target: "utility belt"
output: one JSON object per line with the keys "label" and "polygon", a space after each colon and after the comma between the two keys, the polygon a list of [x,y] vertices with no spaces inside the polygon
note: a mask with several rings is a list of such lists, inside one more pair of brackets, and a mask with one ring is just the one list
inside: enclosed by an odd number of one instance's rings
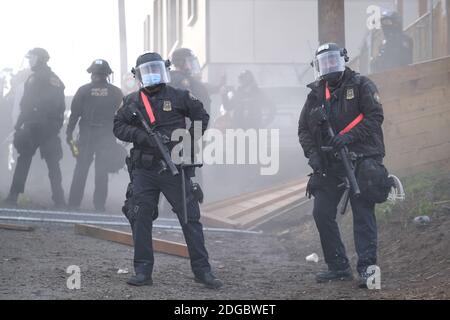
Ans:
{"label": "utility belt", "polygon": [[[137,169],[155,170],[161,173],[167,169],[167,165],[165,163],[163,158],[159,154],[157,149],[152,150],[148,149],[144,150],[138,149],[133,148],[130,152],[130,157],[129,161],[130,165],[128,165],[130,171]],[[195,176],[195,167],[189,167],[184,169],[185,174],[189,179]],[[180,169],[180,168],[177,164],[177,168]]]}
{"label": "utility belt", "polygon": [[[393,180],[390,176],[388,171],[383,164],[382,157],[378,155],[367,156],[360,155],[353,159],[355,170],[355,174],[358,185],[361,191],[361,197],[367,201],[375,203],[384,203],[387,199],[391,188],[395,185]],[[318,189],[335,186],[346,188],[345,178],[346,179],[345,170],[340,160],[336,158],[329,163],[325,174],[315,173],[310,175],[310,179],[307,188],[307,196],[314,195]]]}
{"label": "utility belt", "polygon": [[132,167],[132,168],[141,169],[153,169],[157,168],[162,160],[162,158],[157,155],[157,151],[152,152],[151,150],[144,150],[132,148],[130,152],[130,161],[129,161]]}
{"label": "utility belt", "polygon": [[[130,177],[131,182],[127,191],[127,200],[132,198],[133,194],[132,189],[132,170],[137,169],[156,170],[161,174],[167,167],[161,162],[165,161],[160,157],[156,156],[155,154],[146,152],[142,150],[133,148],[130,152],[130,156],[126,158],[126,163]],[[185,203],[196,201],[203,204],[204,196],[203,191],[198,183],[193,183],[189,179],[189,187],[186,191]],[[186,169],[180,171],[185,173],[181,177],[181,182],[183,186],[186,178],[190,178],[194,176],[196,164],[195,166],[184,168]],[[174,207],[174,211],[178,213],[183,212],[185,224],[187,221],[187,214],[184,210],[182,204],[178,207]],[[127,201],[123,209],[123,211],[128,218],[128,212]]]}

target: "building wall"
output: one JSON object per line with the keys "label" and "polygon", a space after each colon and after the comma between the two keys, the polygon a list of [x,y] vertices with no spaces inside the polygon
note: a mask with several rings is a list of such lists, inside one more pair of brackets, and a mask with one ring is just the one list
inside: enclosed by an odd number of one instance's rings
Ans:
{"label": "building wall", "polygon": [[386,164],[393,174],[407,175],[440,165],[446,165],[450,163],[450,56],[393,70],[371,76],[379,88],[385,114],[384,129],[386,148]]}
{"label": "building wall", "polygon": [[317,13],[317,3],[313,1],[258,0],[211,0],[209,8],[210,20],[210,31],[208,40],[210,48],[209,62],[214,63],[301,63],[310,58],[312,53],[308,44],[312,47],[316,47],[318,30],[317,23],[317,17],[310,12]]}
{"label": "building wall", "polygon": [[[161,52],[163,56],[168,57],[172,48],[167,45],[168,28],[172,23],[167,19],[169,3],[178,1],[181,5],[181,31],[178,46],[190,47],[198,55],[200,62],[205,68],[204,76],[206,80],[217,81],[224,72],[224,68],[228,70],[230,81],[234,84],[236,76],[242,68],[250,68],[259,74],[258,79],[263,83],[278,82],[282,85],[298,85],[297,73],[302,73],[312,58],[313,53],[318,44],[318,33],[317,0],[149,0],[151,9],[149,13],[150,21],[145,41],[148,45],[148,49]],[[373,0],[345,0],[346,20],[346,44],[350,57],[357,57],[368,32],[366,22],[368,17],[367,8],[374,4]],[[405,26],[418,18],[418,0],[404,1]],[[188,5],[193,2],[197,4],[197,19],[193,24],[188,23]],[[394,9],[394,0],[380,0],[374,3],[382,8]],[[300,85],[312,79],[312,71]]]}
{"label": "building wall", "polygon": [[[246,64],[269,63],[306,63],[310,61],[313,52],[318,45],[318,32],[317,1],[313,0],[196,0],[198,17],[194,24],[188,26],[187,8],[191,0],[178,0],[182,6],[182,30],[179,44],[193,49],[198,55],[202,63],[235,63]],[[347,48],[352,56],[356,56],[367,32],[366,23],[367,17],[366,8],[374,2],[367,0],[347,0],[345,4],[346,16],[346,30]],[[149,49],[160,51],[167,57],[170,53],[170,49],[167,45],[168,21],[167,16],[168,4],[172,0],[150,0],[152,8],[148,14],[152,22],[145,41],[149,44]],[[384,8],[393,8],[393,0],[380,0],[375,3]],[[405,5],[405,12],[414,12],[416,6]],[[159,23],[154,23],[155,19],[159,19]],[[160,9],[153,9],[159,5]]]}
{"label": "building wall", "polygon": [[[174,50],[181,47],[188,47],[194,50],[202,64],[206,63],[207,58],[206,25],[207,4],[208,0],[150,0],[145,12],[146,17],[144,25],[144,40],[145,50],[159,52],[165,58],[169,58]],[[177,29],[175,38],[170,40],[171,28]],[[190,7],[195,9],[190,16]]]}

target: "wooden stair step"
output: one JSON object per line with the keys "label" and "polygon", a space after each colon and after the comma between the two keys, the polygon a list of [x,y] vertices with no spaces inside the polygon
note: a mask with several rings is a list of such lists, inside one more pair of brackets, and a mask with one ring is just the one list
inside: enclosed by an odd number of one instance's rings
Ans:
{"label": "wooden stair step", "polygon": [[280,196],[274,197],[268,197],[262,202],[258,205],[252,207],[235,213],[234,214],[229,216],[228,218],[233,220],[240,217],[247,215],[253,212],[262,208],[271,207],[292,197],[303,197],[305,196],[303,191],[304,191],[306,187],[305,183],[304,187],[297,190],[281,194]]}
{"label": "wooden stair step", "polygon": [[307,198],[303,196],[292,196],[281,201],[273,205],[265,207],[241,218],[236,220],[238,227],[242,228],[246,228],[256,224],[261,221],[266,219],[272,215],[278,214],[278,212],[296,204],[302,202],[302,200],[307,200]]}
{"label": "wooden stair step", "polygon": [[237,203],[243,200],[256,197],[262,194],[265,194],[270,192],[274,192],[278,190],[296,186],[297,185],[305,182],[305,179],[298,179],[300,180],[295,180],[282,185],[280,185],[273,187],[253,192],[244,194],[226,199],[202,205],[202,210],[207,211],[211,211],[218,208]]}

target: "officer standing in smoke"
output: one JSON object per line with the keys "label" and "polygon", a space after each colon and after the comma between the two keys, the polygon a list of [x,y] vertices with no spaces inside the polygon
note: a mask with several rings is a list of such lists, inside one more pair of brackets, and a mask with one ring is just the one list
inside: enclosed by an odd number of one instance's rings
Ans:
{"label": "officer standing in smoke", "polygon": [[[142,120],[161,136],[166,137],[165,145],[170,150],[178,143],[169,140],[174,129],[186,129],[186,117],[192,122],[190,133],[193,138],[193,123],[199,120],[202,124],[202,132],[206,130],[209,120],[209,116],[198,99],[188,91],[176,89],[168,85],[169,81],[169,70],[170,62],[163,60],[158,53],[147,53],[138,57],[135,68],[133,72],[142,85],[142,89],[125,97],[122,106],[118,111],[114,120],[114,133],[120,140],[133,143],[134,147],[131,152],[132,200],[132,210],[125,211],[132,227],[135,248],[134,255],[135,275],[128,280],[128,284],[137,286],[152,285],[152,276],[154,260],[152,244],[152,226],[157,214],[157,207],[160,193],[163,193],[178,215],[189,251],[191,266],[196,281],[202,283],[207,287],[216,289],[222,286],[221,281],[215,277],[211,270],[204,241],[203,227],[199,220],[200,216],[199,204],[193,193],[190,180],[190,176],[186,176],[187,222],[183,221],[182,216],[183,200],[180,174],[174,176],[166,167],[168,165],[156,144],[156,140],[143,127]],[[138,115],[146,115],[144,120]]]}
{"label": "officer standing in smoke", "polygon": [[246,70],[241,72],[238,78],[239,85],[235,92],[226,92],[222,95],[223,105],[226,111],[232,113],[232,124],[234,128],[247,129],[259,129],[266,128],[269,123],[273,120],[275,112],[275,106],[271,100],[267,97],[259,87],[253,74],[250,70]]}
{"label": "officer standing in smoke", "polygon": [[176,69],[169,72],[171,79],[170,85],[175,88],[189,91],[201,101],[207,113],[210,114],[211,108],[211,99],[207,88],[198,78],[201,73],[200,65],[198,59],[190,49],[186,48],[179,48],[173,52],[171,61]]}
{"label": "officer standing in smoke", "polygon": [[[317,274],[316,278],[317,282],[352,279],[352,273],[336,220],[337,207],[346,188],[346,171],[338,152],[344,147],[359,160],[356,164],[356,175],[361,192],[361,196],[350,193],[350,201],[353,213],[355,246],[358,256],[357,271],[361,280],[360,286],[365,288],[369,275],[366,268],[377,264],[377,230],[375,214],[375,203],[385,201],[390,189],[386,182],[387,174],[382,162],[385,152],[382,127],[384,116],[377,88],[371,80],[353,71],[344,65],[348,60],[347,51],[332,42],[319,46],[315,56],[314,65],[317,80],[308,86],[311,90],[301,113],[298,130],[299,141],[314,173],[308,184],[308,192],[314,196],[314,205],[313,214],[319,233],[325,260],[328,266],[328,271]],[[371,178],[364,177],[367,172],[372,172],[383,177],[383,184],[373,184]],[[331,126],[337,134],[332,138],[324,123],[324,115]],[[378,193],[383,193],[384,199],[378,199]]]}
{"label": "officer standing in smoke", "polygon": [[41,156],[46,162],[48,167],[52,193],[52,199],[57,207],[65,206],[64,193],[62,187],[62,177],[59,163],[63,155],[61,141],[58,135],[63,124],[65,107],[64,84],[47,64],[50,58],[48,52],[41,48],[34,48],[28,52],[27,56],[32,72],[24,86],[24,93],[20,103],[20,113],[15,128],[14,145],[19,154],[7,203],[13,205],[17,205],[18,195],[24,192],[25,184],[34,154],[39,147]]}
{"label": "officer standing in smoke", "polygon": [[[95,157],[95,188],[93,201],[95,209],[101,212],[105,211],[105,205],[108,188],[108,176],[110,164],[113,160],[111,152],[115,147],[115,138],[112,132],[114,115],[121,103],[123,96],[121,90],[108,82],[108,77],[113,73],[107,61],[100,59],[93,61],[87,72],[91,74],[91,83],[85,85],[78,89],[72,101],[70,117],[66,132],[66,140],[76,158],[76,164],[68,202],[69,208],[78,209],[82,200],[89,169]],[[73,133],[79,120],[79,139],[74,142]]]}
{"label": "officer standing in smoke", "polygon": [[380,49],[378,54],[372,62],[372,72],[380,72],[399,67],[408,65],[413,63],[413,40],[403,32],[403,25],[402,18],[396,11],[382,11],[381,24],[383,32],[385,38]]}
{"label": "officer standing in smoke", "polygon": [[[192,93],[195,97],[199,99],[209,116],[211,109],[211,99],[207,88],[204,83],[202,83],[200,78],[201,72],[200,64],[197,58],[191,49],[185,48],[179,48],[173,52],[171,61],[176,70],[170,70],[170,86],[182,90],[186,90]],[[200,184],[203,182],[201,169],[195,173],[195,179],[200,183],[193,183],[193,188],[199,193],[203,194]],[[199,144],[194,144],[192,147],[192,161],[194,162],[195,155],[199,152]],[[162,203],[162,210],[167,212],[167,200]]]}

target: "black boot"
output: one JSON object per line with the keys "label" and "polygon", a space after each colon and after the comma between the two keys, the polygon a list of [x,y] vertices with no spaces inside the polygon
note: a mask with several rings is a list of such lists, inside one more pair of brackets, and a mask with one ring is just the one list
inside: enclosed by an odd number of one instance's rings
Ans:
{"label": "black boot", "polygon": [[[358,287],[362,289],[368,289],[368,284],[369,278],[371,283],[374,279],[370,279],[374,274],[374,272],[370,273],[369,273],[366,271],[362,272],[359,272],[359,276]],[[378,287],[377,289],[379,289]]]}
{"label": "black boot", "polygon": [[132,276],[127,282],[127,284],[134,286],[143,286],[147,285],[149,286],[153,285],[153,282],[151,276],[147,276],[143,274],[139,274]]}
{"label": "black boot", "polygon": [[334,281],[348,281],[353,279],[353,277],[352,272],[350,268],[345,268],[347,269],[337,270],[331,270],[323,272],[318,273],[316,276],[316,280],[318,283],[322,283]]}
{"label": "black boot", "polygon": [[195,275],[195,280],[196,282],[204,284],[207,288],[212,289],[218,289],[222,287],[224,285],[223,284],[215,275],[210,272],[208,272],[200,276]]}
{"label": "black boot", "polygon": [[359,274],[358,287],[362,289],[366,289],[368,288],[367,283],[367,281],[370,275],[364,272]]}

